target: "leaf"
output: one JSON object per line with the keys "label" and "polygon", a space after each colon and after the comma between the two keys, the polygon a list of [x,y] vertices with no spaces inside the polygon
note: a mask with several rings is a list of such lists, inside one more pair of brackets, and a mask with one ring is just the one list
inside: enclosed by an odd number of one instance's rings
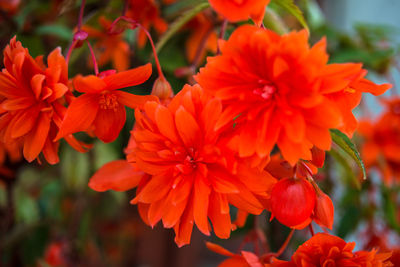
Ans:
{"label": "leaf", "polygon": [[273,0],[270,2],[282,8],[294,16],[300,23],[305,29],[309,30],[309,28],[307,24],[303,15],[303,12],[294,4],[294,0]]}
{"label": "leaf", "polygon": [[340,220],[338,224],[337,233],[339,237],[344,238],[349,234],[355,230],[360,222],[361,216],[362,214],[359,208],[353,205],[349,205],[351,206],[347,206],[342,215]]}
{"label": "leaf", "polygon": [[353,186],[355,187],[359,190],[361,189],[361,185],[359,181],[355,175],[352,168],[349,163],[346,157],[339,152],[332,149],[328,152],[343,168],[343,172],[340,176],[342,177]]}
{"label": "leaf", "polygon": [[365,166],[361,158],[360,154],[353,143],[352,142],[347,136],[338,130],[334,129],[331,130],[331,135],[334,142],[356,161],[362,172],[364,181],[367,178],[366,173]]}
{"label": "leaf", "polygon": [[73,35],[72,30],[69,28],[63,25],[52,24],[50,25],[45,25],[41,26],[36,29],[36,34],[41,35],[48,35],[55,36],[61,39],[61,40],[65,40],[67,41],[72,39]]}
{"label": "leaf", "polygon": [[163,35],[157,43],[156,46],[156,50],[158,54],[162,48],[171,37],[179,30],[190,20],[199,13],[210,6],[209,2],[202,1],[199,3],[191,9],[184,13],[179,17],[170,25],[168,29]]}

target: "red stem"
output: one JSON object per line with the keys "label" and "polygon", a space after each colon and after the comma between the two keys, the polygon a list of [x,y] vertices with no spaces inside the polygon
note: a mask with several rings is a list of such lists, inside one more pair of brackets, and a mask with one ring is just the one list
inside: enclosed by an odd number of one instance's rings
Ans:
{"label": "red stem", "polygon": [[290,241],[294,233],[295,229],[292,229],[285,241],[282,245],[280,249],[278,251],[274,256],[277,258],[283,253]]}
{"label": "red stem", "polygon": [[78,22],[77,26],[79,32],[81,29],[83,19],[84,9],[85,4],[85,0],[82,0],[81,3],[81,4],[79,15]]}
{"label": "red stem", "polygon": [[68,51],[66,57],[66,62],[67,66],[68,66],[70,58],[72,51],[74,48],[78,41],[79,40],[73,40],[69,48],[68,47]]}
{"label": "red stem", "polygon": [[90,43],[86,40],[86,42],[90,51],[94,67],[95,75],[97,76],[99,73],[98,66],[94,52]]}

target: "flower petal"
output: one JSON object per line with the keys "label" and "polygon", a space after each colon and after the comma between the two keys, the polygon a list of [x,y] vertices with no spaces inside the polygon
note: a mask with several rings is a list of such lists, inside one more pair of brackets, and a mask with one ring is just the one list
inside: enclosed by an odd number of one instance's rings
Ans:
{"label": "flower petal", "polygon": [[150,77],[152,72],[152,68],[150,63],[130,70],[117,73],[112,75],[106,76],[103,80],[107,85],[107,90],[112,90],[124,88],[137,85],[142,83],[146,81]]}

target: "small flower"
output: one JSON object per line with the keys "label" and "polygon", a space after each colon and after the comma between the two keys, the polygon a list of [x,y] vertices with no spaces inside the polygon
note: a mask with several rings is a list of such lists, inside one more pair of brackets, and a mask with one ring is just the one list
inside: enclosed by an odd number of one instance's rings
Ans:
{"label": "small flower", "polygon": [[235,30],[227,42],[222,43],[221,55],[208,58],[208,63],[195,78],[205,90],[222,100],[224,110],[215,127],[234,127],[240,140],[237,149],[240,157],[247,157],[257,155],[262,158],[268,156],[276,144],[279,148],[283,157],[293,166],[299,159],[310,160],[312,156],[311,149],[314,145],[322,150],[329,150],[331,146],[330,129],[338,129],[351,136],[358,125],[352,111],[359,103],[363,92],[369,92],[375,95],[381,94],[392,86],[388,84],[377,85],[364,78],[367,72],[360,64],[351,63],[341,64],[327,64],[326,41],[323,39],[310,48],[307,41],[308,35],[306,31],[294,32],[281,36],[271,31],[253,26],[247,25]]}
{"label": "small flower", "polygon": [[156,96],[146,96],[134,95],[117,89],[120,89],[140,84],[144,82],[150,77],[152,70],[149,64],[126,71],[117,73],[113,71],[105,73],[99,77],[91,75],[85,77],[79,76],[74,79],[74,84],[76,91],[84,93],[71,102],[67,110],[56,139],[57,140],[67,135],[81,131],[87,131],[94,126],[94,133],[98,138],[104,142],[112,142],[117,138],[126,120],[126,115],[125,106],[135,108],[149,100],[155,100]]}

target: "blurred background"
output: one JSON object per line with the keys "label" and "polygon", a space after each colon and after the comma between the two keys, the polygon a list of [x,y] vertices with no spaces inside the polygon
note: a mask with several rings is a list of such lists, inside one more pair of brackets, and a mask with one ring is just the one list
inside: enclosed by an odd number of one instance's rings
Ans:
{"label": "blurred background", "polygon": [[[93,144],[94,148],[85,154],[81,154],[62,142],[60,152],[60,163],[54,166],[36,162],[31,164],[10,155],[2,148],[3,161],[0,170],[0,266],[144,266],[159,267],[216,266],[225,258],[207,250],[204,244],[205,240],[217,243],[234,252],[244,249],[253,250],[251,243],[254,224],[262,229],[272,251],[276,251],[284,241],[290,230],[276,221],[268,223],[270,214],[265,213],[256,218],[249,216],[246,226],[233,232],[230,240],[219,240],[213,236],[206,237],[194,229],[191,244],[182,248],[176,247],[173,231],[158,225],[153,229],[143,223],[138,214],[137,207],[128,203],[135,195],[135,191],[97,193],[87,187],[89,179],[103,164],[116,159],[124,158],[124,153],[134,121],[132,111],[128,111],[127,122],[117,141],[107,144],[92,139],[85,135],[76,135],[79,139]],[[303,12],[311,33],[310,39],[313,44],[323,36],[327,36],[331,62],[362,62],[369,71],[370,78],[377,82],[391,82],[395,86],[386,96],[398,94],[396,86],[400,81],[398,57],[400,40],[400,2],[395,0],[300,0],[295,2]],[[378,173],[372,169],[369,173],[369,179],[358,189],[359,177],[356,165],[343,155],[327,155],[326,165],[317,178],[322,189],[330,195],[335,204],[335,220],[333,233],[349,241],[357,241],[357,249],[369,249],[374,246],[394,246],[399,243],[399,185],[389,186],[383,184]],[[65,54],[71,42],[79,13],[80,0],[0,0],[0,48],[3,49],[15,34],[32,56],[46,55],[56,47],[61,47]],[[195,44],[210,36],[219,34],[221,20],[208,8],[186,24],[159,52],[162,67],[175,92],[179,91],[186,82],[192,82],[190,75],[205,63],[205,54],[211,55],[216,52],[213,45],[206,45],[202,52]],[[142,43],[136,31],[127,31],[109,43],[101,25],[102,16],[111,21],[121,14],[125,2],[121,0],[88,0],[85,7],[84,24],[104,34],[89,35],[89,40],[94,46],[98,60],[105,53],[110,54],[109,58],[103,59],[101,70],[120,67],[121,56],[116,56],[108,51],[120,41],[130,48],[123,56],[131,67],[141,65],[153,59],[149,42]],[[153,23],[156,15],[169,25],[194,4],[194,0],[183,0],[170,4],[165,1],[140,0],[143,9],[130,10],[139,22],[149,22],[149,29],[156,42],[165,31]],[[69,67],[69,76],[94,73],[87,46],[73,50]],[[359,118],[379,116],[383,109],[379,101],[371,97],[364,100],[357,112]],[[289,29],[302,29],[296,17],[272,2],[267,9],[282,18],[281,22]],[[309,231],[297,231],[283,257],[288,258],[299,245],[309,238]],[[129,89],[136,94],[148,94],[156,77],[155,73],[145,84]],[[354,140],[361,146],[362,139],[357,135]],[[225,37],[235,28],[230,24]],[[155,6],[156,10],[146,11],[148,6]]]}

